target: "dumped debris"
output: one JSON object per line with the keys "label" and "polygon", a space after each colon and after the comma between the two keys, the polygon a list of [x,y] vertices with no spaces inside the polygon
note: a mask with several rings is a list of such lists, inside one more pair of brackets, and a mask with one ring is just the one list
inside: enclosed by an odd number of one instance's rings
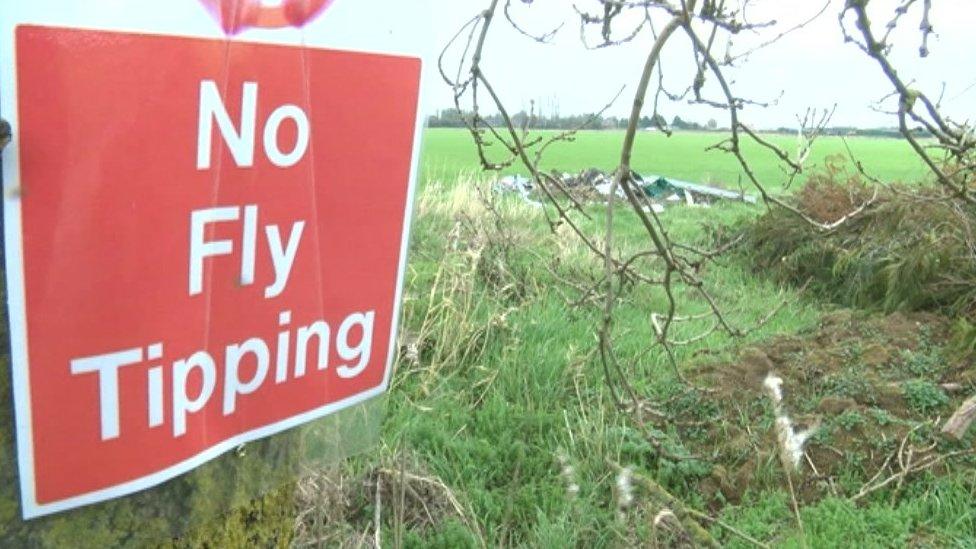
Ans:
{"label": "dumped debris", "polygon": [[543,204],[533,198],[533,193],[534,185],[531,179],[525,177],[520,175],[514,175],[512,176],[506,176],[498,180],[493,187],[496,192],[502,192],[517,193],[526,203],[538,208],[542,208]]}
{"label": "dumped debris", "polygon": [[[632,171],[631,179],[642,191],[647,201],[646,211],[652,210],[656,213],[662,213],[668,204],[695,207],[709,207],[712,203],[722,200],[739,201],[755,205],[758,201],[756,196],[721,188],[683,181],[658,175],[644,176]],[[575,174],[565,172],[557,177],[564,189],[579,203],[605,203],[612,193],[617,200],[626,200],[626,196],[622,188],[613,189],[613,174],[592,167]],[[494,185],[495,192],[517,194],[527,203],[535,207],[542,207],[541,196],[531,179],[521,175],[511,175],[500,178]]]}
{"label": "dumped debris", "polygon": [[690,204],[709,204],[718,200],[725,200],[740,201],[751,204],[758,204],[757,196],[715,187],[698,184],[660,176],[652,176],[652,183],[644,186],[645,193],[657,192],[662,194],[681,195]]}

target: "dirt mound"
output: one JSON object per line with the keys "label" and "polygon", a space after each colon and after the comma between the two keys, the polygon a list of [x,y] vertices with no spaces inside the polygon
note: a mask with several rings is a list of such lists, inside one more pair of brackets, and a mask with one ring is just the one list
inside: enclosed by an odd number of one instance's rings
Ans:
{"label": "dirt mound", "polygon": [[[746,490],[782,485],[785,470],[790,468],[799,500],[813,501],[827,494],[855,497],[883,481],[908,469],[905,478],[923,470],[937,472],[949,461],[938,457],[973,447],[972,433],[959,444],[944,440],[937,434],[940,424],[964,398],[976,391],[976,371],[970,359],[954,358],[945,350],[951,325],[944,317],[923,313],[867,316],[844,310],[826,316],[816,330],[794,336],[781,337],[766,344],[741,350],[733,361],[701,365],[692,373],[692,381],[702,388],[671,402],[670,411],[676,418],[675,424],[689,447],[704,448],[699,455],[718,465],[699,484],[700,491],[715,505],[739,501]],[[800,448],[795,469],[784,464],[783,434]],[[927,466],[915,472],[907,459]]]}

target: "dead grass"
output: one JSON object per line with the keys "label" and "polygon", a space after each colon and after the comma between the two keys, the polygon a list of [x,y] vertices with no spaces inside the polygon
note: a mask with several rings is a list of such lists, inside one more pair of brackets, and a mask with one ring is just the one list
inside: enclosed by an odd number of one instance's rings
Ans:
{"label": "dead grass", "polygon": [[387,538],[397,546],[402,546],[405,532],[424,533],[448,520],[455,520],[475,532],[479,531],[478,525],[449,486],[418,463],[403,455],[389,458],[384,465],[358,472],[339,466],[308,470],[298,484],[296,500],[297,512],[293,547],[340,547],[344,548],[382,546]]}
{"label": "dead grass", "polygon": [[[757,271],[781,281],[801,286],[807,284],[820,295],[844,305],[888,311],[936,311],[948,315],[976,319],[976,209],[948,196],[940,189],[891,186],[880,190],[877,200],[860,214],[832,231],[823,232],[781,209],[771,210],[746,228],[748,246],[743,247]],[[808,184],[797,193],[797,207],[813,219],[828,223],[835,221],[862,204],[873,193],[860,178],[829,165],[826,169],[811,176]]]}

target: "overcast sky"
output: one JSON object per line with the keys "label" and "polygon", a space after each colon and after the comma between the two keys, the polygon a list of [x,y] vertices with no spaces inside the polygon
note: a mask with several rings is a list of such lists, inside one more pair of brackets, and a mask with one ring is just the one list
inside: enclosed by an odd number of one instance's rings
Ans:
{"label": "overcast sky", "polygon": [[[511,111],[527,109],[532,99],[544,115],[558,110],[563,115],[596,111],[603,107],[623,84],[628,87],[608,114],[626,116],[633,98],[634,84],[653,40],[649,30],[644,30],[628,45],[591,51],[583,47],[572,0],[536,0],[529,5],[513,0],[513,13],[524,28],[540,34],[566,22],[551,44],[540,45],[514,31],[502,16],[496,20],[486,50],[484,67]],[[877,65],[851,44],[845,44],[836,19],[843,0],[834,0],[823,15],[813,23],[752,56],[730,73],[736,95],[759,101],[780,100],[770,108],[749,108],[744,116],[747,123],[757,127],[796,126],[796,115],[809,108],[830,108],[837,103],[833,124],[869,127],[897,125],[895,117],[874,111],[869,107],[891,90]],[[903,17],[893,40],[897,45],[891,57],[905,80],[915,79],[932,98],[938,97],[945,82],[944,107],[955,119],[976,119],[976,0],[940,0],[935,2],[931,21],[937,33],[930,39],[930,56],[924,60],[918,56],[920,11],[916,9]],[[814,15],[824,4],[819,0],[754,0],[748,16],[753,21],[777,20],[778,25],[758,36],[746,33],[734,41],[733,53],[745,50]],[[438,47],[446,43],[457,29],[488,4],[488,0],[430,0],[434,8],[434,34]],[[685,90],[693,73],[688,41],[683,36],[671,42],[662,55],[667,87],[672,91]],[[660,109],[669,121],[676,115],[703,123],[712,117],[725,126],[724,113],[707,107],[670,103]],[[451,90],[438,78],[428,86],[428,109],[451,107]],[[879,31],[893,12],[894,0],[873,0],[870,6]],[[635,20],[621,20],[614,30],[620,35],[629,33]],[[595,11],[597,0],[576,0],[577,6]],[[713,87],[711,97],[721,99]]]}

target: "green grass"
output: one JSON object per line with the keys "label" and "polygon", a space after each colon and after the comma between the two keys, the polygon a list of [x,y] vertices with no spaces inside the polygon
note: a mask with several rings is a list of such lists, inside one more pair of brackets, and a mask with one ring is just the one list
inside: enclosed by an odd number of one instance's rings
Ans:
{"label": "green grass", "polygon": [[[718,151],[705,151],[708,147],[720,141],[726,134],[698,132],[676,132],[670,138],[661,133],[644,131],[637,134],[632,163],[635,170],[643,174],[655,174],[697,182],[722,184],[734,189],[740,180],[741,168],[732,155]],[[609,171],[619,163],[620,149],[624,135],[622,131],[581,131],[572,142],[556,144],[547,151],[542,166],[546,170],[553,169],[572,172],[594,167]],[[847,144],[869,173],[886,181],[914,181],[926,175],[924,167],[905,142],[896,139],[857,137],[848,137]],[[465,130],[437,128],[425,131],[422,170],[424,178],[449,178],[460,171],[473,172],[480,168],[470,135]],[[750,141],[744,141],[744,153],[754,168],[757,178],[770,189],[780,188],[786,181],[773,155]],[[846,159],[848,154],[841,137],[823,137],[816,141],[806,166],[820,166],[828,156],[839,155]],[[797,145],[795,137],[773,134],[764,137],[793,154]],[[492,160],[502,159],[504,151],[496,144],[488,150]],[[504,173],[528,173],[525,168],[517,164],[505,169]],[[742,177],[743,185],[749,183]]]}
{"label": "green grass", "polygon": [[[422,197],[407,280],[406,330],[422,332],[428,315],[447,304],[451,314],[438,316],[434,324],[445,324],[446,330],[435,330],[429,348],[416,366],[402,365],[396,379],[386,429],[388,445],[404,447],[465,498],[482,525],[488,545],[569,546],[611,546],[625,543],[626,529],[615,520],[612,503],[613,475],[606,461],[647,465],[654,451],[638,429],[616,411],[603,382],[603,371],[591,353],[600,312],[593,308],[568,308],[557,282],[541,264],[561,253],[581,268],[599,269],[573,241],[568,250],[559,251],[538,213],[513,200],[504,200],[503,209],[509,218],[527,221],[514,227],[520,246],[505,267],[519,272],[490,275],[478,265],[490,253],[477,247],[475,234],[464,235],[456,252],[447,238],[454,217],[427,204],[460,203],[443,195],[444,189],[431,186]],[[618,309],[617,348],[637,390],[649,394],[674,380],[663,355],[645,353],[649,331],[647,302],[661,302],[661,296],[635,290]],[[713,277],[755,299],[732,305],[732,320],[743,323],[786,297],[791,301],[783,314],[767,325],[761,335],[792,331],[813,324],[815,309],[802,300],[753,277],[736,265],[718,265]],[[675,235],[694,236],[698,231],[699,219],[695,210],[674,209],[669,216]],[[581,492],[571,498],[559,473],[558,454],[565,453],[576,469]],[[702,472],[686,465],[667,464],[668,474],[676,485],[690,480]],[[619,239],[634,242],[641,236],[624,211]],[[443,360],[443,349],[469,348],[475,338],[479,351]],[[719,219],[740,217],[744,208],[716,209]],[[510,284],[522,285],[521,297],[499,290]],[[716,293],[732,299],[726,288],[716,287]],[[680,351],[683,360],[700,346]],[[714,337],[706,344],[719,344],[721,337]]]}
{"label": "green grass", "polygon": [[[552,233],[540,213],[512,197],[500,197],[497,206],[503,218],[498,226],[480,206],[470,176],[478,167],[469,136],[460,130],[427,130],[423,150],[423,186],[419,193],[406,280],[403,331],[419,340],[418,360],[398,359],[379,453],[356,459],[349,467],[360,471],[406,459],[409,469],[442,481],[456,497],[465,515],[442,518],[429,527],[408,527],[406,546],[620,547],[648,543],[651,520],[658,511],[638,494],[634,507],[620,515],[616,508],[614,463],[632,466],[656,479],[689,504],[704,509],[696,482],[708,473],[708,466],[695,460],[674,462],[660,458],[644,432],[615,407],[594,353],[600,305],[569,306],[582,292],[564,283],[594,281],[601,267],[571,233]],[[806,534],[799,532],[785,490],[748,495],[741,504],[725,506],[719,518],[763,541],[791,546],[830,547],[863,542],[864,546],[902,545],[914,541],[972,546],[976,515],[968,503],[976,493],[976,480],[970,474],[913,484],[896,504],[879,497],[861,508],[833,498],[802,509]],[[823,306],[790,289],[755,276],[748,264],[723,260],[706,268],[707,285],[737,326],[745,326],[785,300],[783,311],[748,337],[746,343],[814,327]],[[637,393],[651,398],[677,390],[668,361],[660,352],[647,352],[651,330],[648,313],[663,308],[664,297],[649,288],[623,291],[614,326],[618,356]],[[635,155],[635,169],[696,181],[734,183],[739,168],[727,155],[701,152],[717,136],[682,132],[669,140],[658,134],[641,133]],[[582,132],[574,143],[556,146],[544,166],[570,171],[591,167],[612,168],[617,158],[621,132]],[[722,227],[757,214],[760,208],[722,203],[708,210],[673,208],[661,215],[673,238],[706,246],[704,224]],[[915,179],[923,172],[897,140],[851,139],[851,146],[875,174],[890,179]],[[645,239],[633,213],[622,209],[616,217],[616,237],[623,250],[638,249]],[[677,352],[682,368],[691,368],[697,350],[728,349],[729,340],[717,334]],[[600,206],[592,206],[582,228],[599,239],[604,229]],[[839,139],[823,140],[811,160],[814,164],[845,149]],[[679,295],[685,315],[705,311],[706,304],[686,290]],[[673,451],[687,452],[666,425],[651,432]],[[382,508],[386,539],[398,528],[394,503]],[[777,167],[769,159],[756,163],[761,178],[777,182]],[[366,500],[356,531],[372,528],[373,506]],[[714,524],[709,530],[721,543],[736,546],[741,541]],[[676,337],[688,337],[704,328],[704,323],[682,325]],[[571,491],[563,469],[570,464],[578,492]]]}
{"label": "green grass", "polygon": [[[746,533],[768,541],[778,547],[800,548],[805,545],[814,548],[841,547],[976,547],[976,510],[972,505],[973,491],[976,487],[976,480],[971,473],[968,477],[934,479],[930,478],[916,486],[897,503],[893,505],[884,500],[876,500],[859,507],[839,498],[827,498],[814,505],[803,508],[801,513],[805,526],[805,539],[793,529],[794,519],[789,510],[789,496],[779,491],[754,495],[746,504],[726,510],[723,518]],[[750,547],[738,540],[731,540],[730,547]],[[770,539],[769,533],[780,531]]]}

